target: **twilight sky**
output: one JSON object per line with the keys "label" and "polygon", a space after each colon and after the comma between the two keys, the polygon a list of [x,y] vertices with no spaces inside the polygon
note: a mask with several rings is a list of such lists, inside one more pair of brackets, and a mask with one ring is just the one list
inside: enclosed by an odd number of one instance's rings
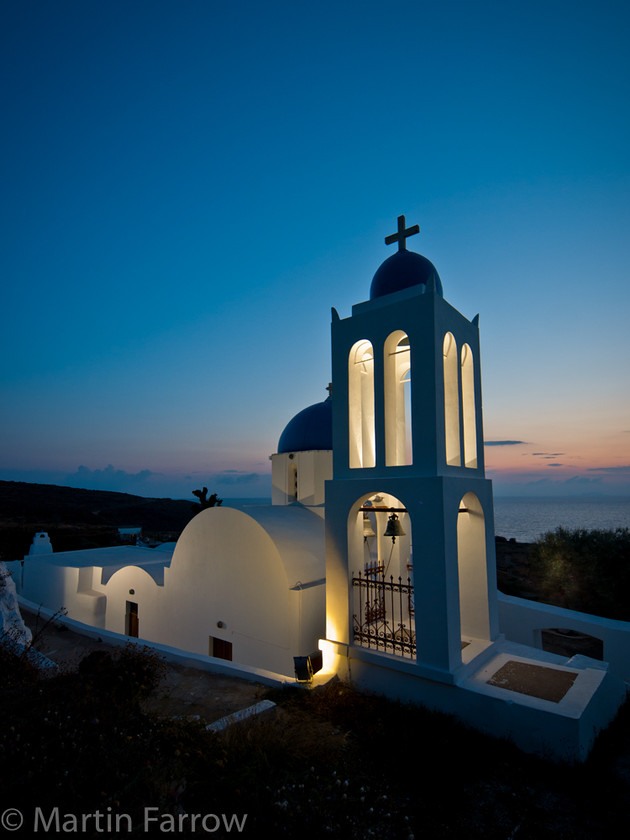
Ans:
{"label": "twilight sky", "polygon": [[628,372],[630,229],[629,4],[624,1],[439,2],[219,2],[215,0],[18,0],[0,9],[2,132],[0,367],[0,479],[36,481],[186,498],[202,483],[227,498],[270,494],[270,460],[285,423],[301,409],[325,398],[330,375],[330,306],[346,318],[353,303],[368,299],[372,275],[393,249],[383,244],[401,214],[422,230],[408,244],[437,265],[447,300],[468,318],[480,313],[487,472],[498,494],[630,493],[630,376]]}

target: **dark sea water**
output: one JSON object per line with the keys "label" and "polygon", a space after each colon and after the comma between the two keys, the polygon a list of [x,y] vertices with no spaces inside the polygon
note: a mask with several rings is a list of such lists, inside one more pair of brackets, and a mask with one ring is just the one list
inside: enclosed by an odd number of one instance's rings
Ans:
{"label": "dark sea water", "polygon": [[[630,497],[552,497],[544,498],[495,496],[494,501],[496,535],[527,542],[535,541],[542,534],[560,527],[571,529],[583,528],[594,529],[630,528]],[[226,499],[223,504],[240,506],[244,505],[269,504],[270,499]]]}
{"label": "dark sea water", "polygon": [[630,528],[630,497],[572,497],[544,498],[520,497],[508,498],[495,496],[494,501],[496,535],[528,542],[537,540],[540,535],[560,527],[571,529],[601,529]]}

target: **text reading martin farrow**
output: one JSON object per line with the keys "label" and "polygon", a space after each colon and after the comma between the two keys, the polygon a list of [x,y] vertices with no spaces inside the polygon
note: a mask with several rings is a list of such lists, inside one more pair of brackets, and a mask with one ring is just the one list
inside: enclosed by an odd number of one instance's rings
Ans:
{"label": "text reading martin farrow", "polygon": [[0,816],[0,827],[6,831],[16,831],[31,824],[32,831],[45,833],[50,832],[60,833],[111,832],[140,833],[157,830],[166,833],[178,833],[184,831],[197,831],[212,834],[218,831],[241,833],[244,829],[248,814],[179,814],[159,813],[158,807],[145,807],[142,816],[134,820],[130,814],[113,812],[109,806],[106,810],[83,814],[64,813],[57,806],[45,811],[41,807],[36,807],[32,816],[32,821],[17,809],[7,808]]}

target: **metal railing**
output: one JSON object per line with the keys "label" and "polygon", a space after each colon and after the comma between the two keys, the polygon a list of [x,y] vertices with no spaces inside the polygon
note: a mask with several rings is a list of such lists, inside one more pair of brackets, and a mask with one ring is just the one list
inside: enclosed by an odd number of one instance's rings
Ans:
{"label": "metal railing", "polygon": [[367,569],[352,578],[353,606],[353,643],[372,649],[414,659],[416,654],[414,619],[414,588],[411,578],[395,580],[393,576],[386,578],[381,566]]}

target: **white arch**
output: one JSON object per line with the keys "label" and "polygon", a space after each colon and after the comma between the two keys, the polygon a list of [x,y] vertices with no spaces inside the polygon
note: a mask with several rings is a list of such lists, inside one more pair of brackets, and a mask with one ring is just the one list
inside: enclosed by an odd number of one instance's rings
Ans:
{"label": "white arch", "polygon": [[[349,635],[354,644],[409,658],[415,657],[415,617],[412,556],[412,531],[410,517],[403,502],[391,494],[381,492],[363,495],[352,507],[348,516],[348,559],[352,582],[349,588],[351,625]],[[392,509],[398,517],[403,533],[394,540],[385,534]],[[366,538],[364,512],[368,512],[368,521],[374,534]]]}
{"label": "white arch", "polygon": [[412,463],[411,385],[411,359],[409,338],[405,332],[398,330],[390,334],[384,343],[384,378],[386,461],[386,466],[407,465]]}
{"label": "white arch", "polygon": [[462,412],[463,416],[464,462],[466,467],[477,468],[477,453],[475,399],[474,388],[474,373],[473,354],[469,344],[464,344],[461,351]]}
{"label": "white arch", "polygon": [[460,502],[457,523],[458,561],[461,635],[484,640],[490,639],[490,622],[485,527],[485,518],[482,506],[476,494],[468,491]]}
{"label": "white arch", "polygon": [[351,468],[370,467],[375,466],[375,425],[374,402],[374,356],[372,344],[367,340],[360,340],[354,344],[350,352],[348,362],[349,464]]}
{"label": "white arch", "polygon": [[445,423],[445,455],[447,464],[455,466],[461,466],[459,422],[458,356],[456,341],[452,333],[448,332],[444,337],[443,346],[443,368]]}

